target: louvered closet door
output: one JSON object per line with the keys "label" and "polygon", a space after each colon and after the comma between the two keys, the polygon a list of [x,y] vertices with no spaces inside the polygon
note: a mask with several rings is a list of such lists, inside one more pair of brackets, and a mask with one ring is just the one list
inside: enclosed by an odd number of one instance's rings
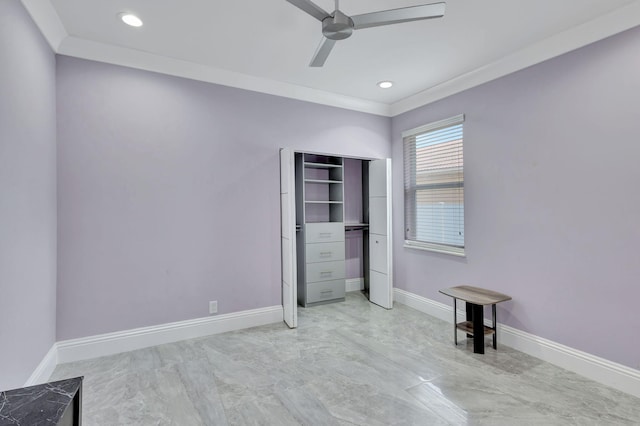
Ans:
{"label": "louvered closet door", "polygon": [[296,278],[297,274],[296,269],[296,232],[295,209],[295,173],[294,152],[289,149],[281,149],[280,154],[281,188],[280,198],[281,198],[281,224],[282,292],[283,317],[284,321],[289,327],[293,328],[297,327],[297,293]]}
{"label": "louvered closet door", "polygon": [[393,289],[392,280],[392,259],[391,210],[391,159],[373,160],[369,165],[369,227],[370,279],[370,302],[391,310],[393,302],[392,293]]}

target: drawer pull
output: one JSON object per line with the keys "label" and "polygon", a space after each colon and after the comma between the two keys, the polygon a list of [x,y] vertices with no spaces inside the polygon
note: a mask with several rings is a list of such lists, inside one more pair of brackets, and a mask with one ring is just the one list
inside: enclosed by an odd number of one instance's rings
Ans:
{"label": "drawer pull", "polygon": [[320,255],[322,257],[330,257],[332,256],[332,252],[321,252]]}
{"label": "drawer pull", "polygon": [[332,275],[332,271],[323,271],[319,273],[321,274],[319,275],[324,276],[328,276]]}
{"label": "drawer pull", "polygon": [[319,237],[322,238],[327,238],[331,237],[332,233],[330,232],[321,232],[320,234],[319,232]]}
{"label": "drawer pull", "polygon": [[333,292],[333,290],[326,290],[324,291],[319,292],[323,295],[328,294],[334,293]]}

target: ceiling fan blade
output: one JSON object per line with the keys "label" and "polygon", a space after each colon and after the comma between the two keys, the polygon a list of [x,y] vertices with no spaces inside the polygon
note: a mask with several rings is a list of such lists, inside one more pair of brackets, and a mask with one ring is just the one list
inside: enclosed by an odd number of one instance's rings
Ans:
{"label": "ceiling fan blade", "polygon": [[311,67],[322,67],[336,42],[336,40],[329,39],[324,37],[322,41],[317,49],[312,60],[309,65]]}
{"label": "ceiling fan blade", "polygon": [[321,21],[325,18],[331,16],[327,12],[309,0],[285,0],[288,2],[302,10],[312,16]]}
{"label": "ceiling fan blade", "polygon": [[446,3],[437,3],[408,7],[363,14],[359,15],[351,16],[354,24],[354,29],[360,29],[393,24],[433,18],[438,18],[444,16]]}

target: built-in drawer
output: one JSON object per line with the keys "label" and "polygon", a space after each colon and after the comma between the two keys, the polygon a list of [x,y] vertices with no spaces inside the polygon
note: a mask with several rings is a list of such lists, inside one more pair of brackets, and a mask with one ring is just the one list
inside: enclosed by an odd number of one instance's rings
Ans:
{"label": "built-in drawer", "polygon": [[344,222],[324,222],[322,223],[309,223],[305,225],[305,242],[308,243],[333,242],[343,241],[345,240]]}
{"label": "built-in drawer", "polygon": [[343,278],[342,280],[338,280],[319,282],[307,284],[307,303],[312,303],[343,298],[345,297],[345,281]]}
{"label": "built-in drawer", "polygon": [[327,262],[345,259],[345,242],[332,242],[330,243],[320,243],[306,244],[305,251],[305,257],[306,263]]}
{"label": "built-in drawer", "polygon": [[345,279],[345,262],[343,259],[342,261],[326,262],[306,264],[306,282],[310,283],[322,281],[327,281],[341,279]]}

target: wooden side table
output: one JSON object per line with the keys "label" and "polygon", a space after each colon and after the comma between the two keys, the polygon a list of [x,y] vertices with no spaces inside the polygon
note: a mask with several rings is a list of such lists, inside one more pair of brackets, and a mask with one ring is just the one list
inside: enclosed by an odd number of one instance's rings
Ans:
{"label": "wooden side table", "polygon": [[[474,337],[474,353],[484,354],[484,337],[489,334],[493,334],[493,348],[497,350],[497,329],[496,304],[504,301],[513,300],[510,296],[504,294],[481,288],[470,286],[458,286],[440,290],[439,292],[453,298],[454,332],[454,342],[457,346],[457,330],[461,330],[467,333],[467,337]],[[466,303],[466,322],[457,323],[457,302],[458,298]],[[483,312],[486,305],[492,305],[492,327],[484,326],[484,317]]]}

